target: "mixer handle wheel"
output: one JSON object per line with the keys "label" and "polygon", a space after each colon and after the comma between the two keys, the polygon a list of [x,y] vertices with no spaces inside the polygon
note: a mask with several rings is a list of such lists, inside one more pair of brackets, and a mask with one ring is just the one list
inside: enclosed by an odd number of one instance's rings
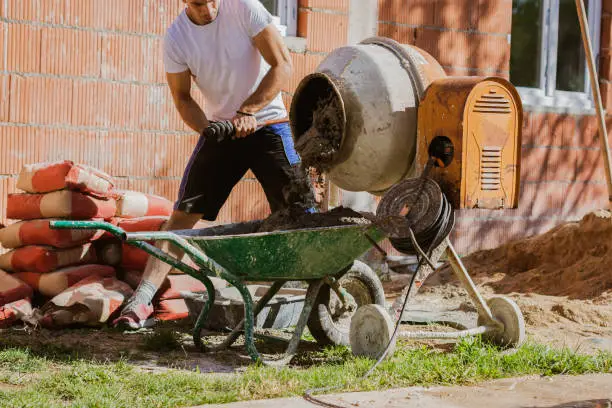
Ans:
{"label": "mixer handle wheel", "polygon": [[[308,320],[308,328],[314,338],[322,345],[343,345],[347,346],[350,344],[349,337],[350,321],[355,312],[355,307],[344,308],[339,297],[329,284],[325,284],[319,292],[315,304]],[[355,302],[357,308],[369,304],[375,304],[385,307],[385,298],[383,286],[375,272],[367,265],[359,261],[354,261],[353,265],[338,279],[338,285],[350,296],[349,303]]]}
{"label": "mixer handle wheel", "polygon": [[[524,343],[526,337],[524,317],[518,306],[512,299],[502,296],[495,296],[487,300],[487,303],[495,320],[499,323],[499,327],[491,330],[483,335],[484,339],[498,346],[511,348],[518,347]],[[488,319],[479,316],[478,321],[478,326],[486,325]]]}

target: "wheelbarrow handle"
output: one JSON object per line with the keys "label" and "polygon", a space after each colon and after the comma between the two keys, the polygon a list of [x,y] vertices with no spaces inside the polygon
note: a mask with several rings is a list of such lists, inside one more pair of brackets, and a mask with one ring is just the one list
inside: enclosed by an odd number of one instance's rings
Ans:
{"label": "wheelbarrow handle", "polygon": [[60,220],[55,220],[50,222],[50,229],[76,229],[99,230],[103,230],[108,232],[122,240],[126,240],[127,234],[124,230],[117,226],[107,222],[99,221],[82,221]]}

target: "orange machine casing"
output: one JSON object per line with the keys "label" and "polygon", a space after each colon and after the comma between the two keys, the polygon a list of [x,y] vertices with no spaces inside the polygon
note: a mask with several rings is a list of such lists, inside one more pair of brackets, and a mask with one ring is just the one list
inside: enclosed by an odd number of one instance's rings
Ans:
{"label": "orange machine casing", "polygon": [[506,79],[494,77],[450,77],[435,81],[427,88],[418,110],[417,174],[421,174],[429,158],[430,145],[437,136],[449,138],[454,148],[453,160],[445,167],[434,167],[428,175],[437,181],[455,209],[479,208],[486,209],[517,208],[519,194],[522,127],[522,103],[516,90]]}

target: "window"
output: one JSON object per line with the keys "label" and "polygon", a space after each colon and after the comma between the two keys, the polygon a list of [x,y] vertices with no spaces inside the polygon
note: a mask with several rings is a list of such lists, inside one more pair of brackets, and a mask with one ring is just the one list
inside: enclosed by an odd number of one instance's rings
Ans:
{"label": "window", "polygon": [[281,33],[290,36],[295,36],[297,32],[297,0],[260,0],[263,5],[267,8],[270,13],[278,18],[277,23],[281,31]]}
{"label": "window", "polygon": [[[511,43],[510,80],[517,87],[525,104],[529,105],[588,109],[592,108],[590,85],[585,62],[585,56],[575,2],[575,0],[513,0],[513,13]],[[594,54],[599,54],[599,39],[601,12],[601,0],[584,0],[587,11]]]}

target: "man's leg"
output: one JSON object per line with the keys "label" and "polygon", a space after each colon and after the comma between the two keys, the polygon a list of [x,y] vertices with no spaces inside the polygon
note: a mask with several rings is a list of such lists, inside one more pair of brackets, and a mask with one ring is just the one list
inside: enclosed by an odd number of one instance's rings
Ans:
{"label": "man's leg", "polygon": [[[155,295],[172,269],[172,267],[153,256],[150,256],[140,283],[133,295],[128,301],[122,310],[120,317],[112,323],[116,326],[121,326],[131,329],[138,329],[147,325],[149,316],[153,313],[153,309],[152,302]],[[179,210],[175,210],[168,221],[164,226],[163,231],[190,229],[202,218],[202,214],[185,213]],[[178,259],[183,258],[183,251],[166,241],[160,241],[155,246],[168,254]]]}
{"label": "man's leg", "polygon": [[291,207],[299,211],[313,212],[316,204],[313,188],[310,179],[302,165],[300,158],[294,147],[289,124],[277,124],[260,129],[254,136],[252,150],[257,153],[252,155],[251,169],[262,186],[271,208],[272,212]]}
{"label": "man's leg", "polygon": [[[216,144],[201,137],[187,166],[181,183],[178,200],[175,205],[175,210],[163,230],[171,230],[190,229],[201,219],[214,221],[233,188],[246,172],[248,168],[247,161],[243,156],[244,149],[240,149],[244,142]],[[147,324],[147,319],[153,312],[152,300],[172,268],[156,258],[151,256],[148,262],[142,279],[137,289],[122,310],[121,316],[112,323],[131,329],[137,329]],[[179,249],[166,242],[160,242],[158,248],[180,259],[183,255]]]}
{"label": "man's leg", "polygon": [[[167,276],[173,268],[169,265],[152,256],[148,260],[142,279],[150,282],[158,288],[162,285]],[[202,214],[186,213],[179,210],[175,210],[168,221],[164,226],[163,231],[190,229],[202,218]],[[183,258],[183,251],[166,241],[161,241],[156,246],[166,253],[178,259]]]}

